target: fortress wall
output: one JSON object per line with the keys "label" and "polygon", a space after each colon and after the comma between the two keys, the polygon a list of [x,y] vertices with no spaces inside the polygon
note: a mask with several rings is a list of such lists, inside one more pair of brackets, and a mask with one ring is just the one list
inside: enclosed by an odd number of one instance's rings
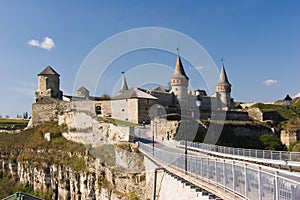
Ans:
{"label": "fortress wall", "polygon": [[129,111],[127,104],[129,103],[125,100],[127,99],[123,99],[119,100],[113,100],[112,103],[112,117],[116,119],[127,121],[129,118]]}
{"label": "fortress wall", "polygon": [[144,120],[146,123],[150,123],[149,111],[152,105],[156,104],[157,102],[157,100],[147,99],[139,99],[138,102],[138,115],[137,117],[138,119],[136,123],[142,123]]}
{"label": "fortress wall", "polygon": [[280,138],[282,143],[285,144],[288,148],[290,145],[291,144],[295,142],[299,139],[300,135],[300,131],[294,130],[281,130],[280,133]]}
{"label": "fortress wall", "polygon": [[58,116],[71,108],[70,102],[58,101],[54,103],[36,103],[32,104],[32,126],[36,126],[46,122],[49,122],[58,121]]}
{"label": "fortress wall", "polygon": [[95,103],[95,107],[97,106],[101,106],[102,114],[102,115],[107,116],[111,116],[112,114],[112,110],[111,105],[112,107],[112,101],[110,100],[105,100],[101,101],[96,101]]}

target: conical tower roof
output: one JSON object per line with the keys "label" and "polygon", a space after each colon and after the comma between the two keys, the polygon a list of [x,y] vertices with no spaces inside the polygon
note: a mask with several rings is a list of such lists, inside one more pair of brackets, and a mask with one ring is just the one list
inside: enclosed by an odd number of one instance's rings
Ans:
{"label": "conical tower roof", "polygon": [[60,76],[51,66],[47,66],[43,71],[38,74],[38,76],[41,75],[55,75]]}
{"label": "conical tower roof", "polygon": [[178,55],[176,64],[172,78],[186,78],[188,80],[189,78],[186,74],[183,67],[180,56]]}
{"label": "conical tower roof", "polygon": [[228,80],[224,65],[223,63],[222,67],[218,83],[216,84],[219,85],[228,85],[232,86],[231,85]]}
{"label": "conical tower roof", "polygon": [[121,93],[129,89],[126,79],[125,75],[124,74],[123,78],[120,90],[119,89],[119,93]]}

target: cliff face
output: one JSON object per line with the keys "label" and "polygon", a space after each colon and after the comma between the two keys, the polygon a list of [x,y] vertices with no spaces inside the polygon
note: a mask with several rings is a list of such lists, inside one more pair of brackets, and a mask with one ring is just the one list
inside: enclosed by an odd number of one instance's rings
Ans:
{"label": "cliff face", "polygon": [[[0,134],[0,173],[10,174],[18,183],[34,190],[37,195],[46,199],[58,199],[62,200],[75,199],[82,200],[93,199],[110,200],[135,198],[146,199],[151,195],[146,192],[145,168],[143,156],[140,155],[136,146],[132,143],[124,143],[112,145],[105,145],[94,148],[69,141],[58,134],[49,142],[43,139],[42,132],[48,132],[48,128],[42,127],[33,131],[28,130],[19,134]],[[50,132],[54,130],[56,125]]]}
{"label": "cliff face", "polygon": [[[84,161],[84,163],[77,163],[73,166],[69,164],[48,163],[44,161],[32,160],[27,160],[19,150],[12,153],[6,152],[1,148],[0,168],[3,172],[11,174],[22,184],[33,189],[38,195],[46,199],[58,199],[62,200],[75,199],[81,200],[90,199],[112,200],[117,199],[127,199],[132,195],[144,199],[148,196],[144,193],[145,187],[145,177],[143,159],[138,153],[134,153],[127,149],[116,147],[114,149],[115,159],[113,165],[108,166],[102,158],[95,158],[85,153],[76,155],[78,162]],[[52,151],[27,149],[23,149],[23,151],[34,151],[38,157],[45,153],[50,153]],[[68,152],[63,152],[68,154],[70,159],[74,159],[72,153]],[[52,159],[59,159],[56,156]]]}

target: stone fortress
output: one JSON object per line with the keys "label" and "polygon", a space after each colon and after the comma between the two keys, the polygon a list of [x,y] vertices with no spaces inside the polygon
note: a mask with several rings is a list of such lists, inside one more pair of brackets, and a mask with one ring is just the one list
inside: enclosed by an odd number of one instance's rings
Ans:
{"label": "stone fortress", "polygon": [[[233,100],[231,97],[231,87],[223,64],[220,75],[219,80],[216,84],[216,92],[209,97],[204,90],[188,91],[189,82],[189,78],[185,72],[180,56],[178,55],[173,75],[170,79],[170,91],[158,86],[155,90],[146,90],[139,88],[129,88],[124,74],[122,84],[118,94],[110,99],[105,99],[89,95],[89,90],[82,86],[77,90],[75,96],[64,95],[60,88],[60,76],[54,69],[49,66],[45,68],[42,72],[38,74],[38,88],[35,92],[35,102],[32,106],[32,117],[28,126],[36,126],[43,123],[56,121],[60,124],[66,124],[69,130],[64,136],[69,139],[79,142],[82,142],[82,139],[87,140],[83,143],[96,143],[102,141],[126,141],[130,140],[130,134],[133,134],[133,130],[120,126],[116,126],[112,124],[103,124],[99,123],[99,118],[111,117],[111,118],[138,124],[150,124],[151,120],[151,112],[152,106],[158,106],[158,110],[162,110],[161,114],[168,116],[178,116],[172,119],[172,128],[171,132],[175,133],[180,116],[187,115],[196,119],[203,119],[208,120],[216,116],[221,115],[225,116],[225,120],[234,120],[245,121],[249,120],[248,113],[239,111],[234,108]],[[168,117],[166,117],[165,124],[168,124]],[[201,105],[196,105],[196,99]],[[182,113],[185,109],[186,113]]]}

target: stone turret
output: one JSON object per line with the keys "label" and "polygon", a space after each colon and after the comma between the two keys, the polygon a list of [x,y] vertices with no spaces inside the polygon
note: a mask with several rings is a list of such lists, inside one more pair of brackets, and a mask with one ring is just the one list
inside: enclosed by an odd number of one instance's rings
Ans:
{"label": "stone turret", "polygon": [[36,102],[43,100],[44,97],[48,97],[59,100],[62,100],[63,93],[60,90],[60,76],[52,67],[48,66],[42,71],[42,72],[38,74],[38,88],[35,92],[35,96]]}
{"label": "stone turret", "polygon": [[124,74],[123,78],[120,90],[118,91],[118,95],[122,94],[123,92],[129,89],[126,79],[125,75]]}
{"label": "stone turret", "polygon": [[217,96],[219,100],[219,108],[223,110],[230,110],[231,106],[231,94],[230,96],[231,90],[231,85],[228,80],[224,65],[223,63],[222,67],[218,83],[217,82],[216,88]]}
{"label": "stone turret", "polygon": [[171,88],[171,92],[173,92],[177,98],[179,102],[180,103],[187,99],[188,91],[188,84],[189,78],[186,74],[183,67],[180,56],[178,55],[176,64],[173,75],[170,80]]}
{"label": "stone turret", "polygon": [[76,90],[76,96],[79,97],[83,97],[87,99],[89,99],[89,90],[84,87],[85,86],[81,86],[80,88]]}

